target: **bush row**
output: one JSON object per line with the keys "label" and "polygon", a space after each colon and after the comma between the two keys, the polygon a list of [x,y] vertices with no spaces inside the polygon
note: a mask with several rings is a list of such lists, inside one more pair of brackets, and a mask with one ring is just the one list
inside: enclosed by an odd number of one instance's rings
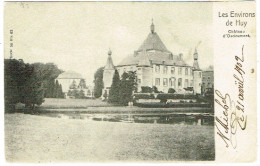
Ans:
{"label": "bush row", "polygon": [[[169,94],[158,94],[156,98],[157,99],[163,100],[172,99],[197,99],[197,96],[193,94],[173,94],[167,93]],[[134,97],[136,100],[141,99],[155,99],[155,98],[154,94],[134,94]]]}
{"label": "bush row", "polygon": [[208,104],[194,103],[169,103],[165,104],[161,103],[135,103],[135,106],[146,108],[171,108],[186,107],[194,107],[209,108],[211,107],[211,105],[207,103]]}

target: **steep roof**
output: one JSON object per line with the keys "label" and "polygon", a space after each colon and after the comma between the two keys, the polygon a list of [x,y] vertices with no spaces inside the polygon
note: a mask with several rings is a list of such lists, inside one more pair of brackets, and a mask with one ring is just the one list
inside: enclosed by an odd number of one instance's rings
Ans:
{"label": "steep roof", "polygon": [[82,79],[83,78],[82,75],[73,71],[68,71],[61,73],[58,77],[57,79]]}
{"label": "steep roof", "polygon": [[113,51],[109,50],[108,55],[107,61],[106,65],[104,69],[107,70],[114,70],[115,68],[114,64],[113,66],[112,56],[111,58],[112,52]]}
{"label": "steep roof", "polygon": [[119,63],[118,66],[136,65],[143,66],[150,66],[152,62],[152,64],[159,64],[172,65],[183,66],[187,66],[187,65],[183,60],[183,59],[176,55],[171,55],[173,54],[169,51],[161,40],[157,33],[155,32],[155,28],[153,23],[152,22],[150,29],[151,27],[151,31],[148,36],[144,41],[143,43],[134,54],[135,55],[130,55],[128,56]]}
{"label": "steep roof", "polygon": [[151,64],[147,54],[146,50],[144,50],[140,53],[139,57],[140,56],[138,64],[138,66],[150,66]]}
{"label": "steep roof", "polygon": [[170,54],[168,53],[163,52],[159,51],[154,51],[152,52],[146,52],[146,56],[145,57],[144,52],[139,53],[135,55],[130,55],[123,59],[118,65],[119,66],[137,65],[142,64],[148,64],[149,61],[149,67],[150,65],[150,60],[152,64],[161,64],[170,65],[183,66],[187,66],[187,64],[181,59],[176,55],[172,55],[172,58],[170,58]]}
{"label": "steep roof", "polygon": [[156,32],[150,32],[148,36],[144,41],[140,47],[139,47],[137,51],[139,52],[145,49],[148,50],[158,50],[164,52],[170,52],[166,47],[159,37]]}

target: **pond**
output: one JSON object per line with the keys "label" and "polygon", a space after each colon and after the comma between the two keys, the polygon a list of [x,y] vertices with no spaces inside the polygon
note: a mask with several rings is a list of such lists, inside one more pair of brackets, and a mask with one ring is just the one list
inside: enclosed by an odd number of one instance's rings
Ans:
{"label": "pond", "polygon": [[112,114],[97,114],[75,113],[43,113],[38,116],[44,116],[57,118],[68,119],[74,119],[92,121],[103,121],[112,122],[133,123],[141,123],[162,124],[170,124],[197,125],[208,125],[213,126],[214,124],[214,117],[212,114],[204,113],[155,113],[145,114],[146,113],[139,114],[132,113]]}

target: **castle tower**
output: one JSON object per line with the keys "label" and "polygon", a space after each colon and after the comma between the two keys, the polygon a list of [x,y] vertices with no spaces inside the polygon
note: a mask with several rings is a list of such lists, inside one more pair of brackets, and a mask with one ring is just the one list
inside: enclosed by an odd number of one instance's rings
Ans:
{"label": "castle tower", "polygon": [[198,57],[198,53],[196,47],[193,55],[194,55],[193,71],[193,77],[194,83],[193,87],[195,95],[196,94],[201,94],[202,77],[202,72],[200,68],[199,69]]}
{"label": "castle tower", "polygon": [[112,84],[113,78],[115,71],[115,66],[113,65],[112,56],[111,58],[112,52],[109,48],[107,62],[105,67],[104,70],[103,75],[103,79],[104,87],[102,91],[102,97],[103,99],[108,97],[110,88]]}
{"label": "castle tower", "polygon": [[198,59],[198,55],[197,48],[195,48],[194,55],[193,53],[194,59],[193,67],[196,69],[201,69],[199,68]]}

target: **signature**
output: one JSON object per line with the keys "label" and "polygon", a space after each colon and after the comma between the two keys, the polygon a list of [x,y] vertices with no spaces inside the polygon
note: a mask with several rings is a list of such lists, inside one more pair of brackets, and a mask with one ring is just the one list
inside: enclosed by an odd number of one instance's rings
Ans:
{"label": "signature", "polygon": [[234,68],[234,72],[233,76],[235,80],[235,85],[237,89],[237,95],[235,100],[232,100],[230,94],[226,93],[223,95],[219,90],[215,90],[216,98],[215,97],[215,102],[221,107],[222,115],[223,116],[217,116],[215,125],[217,130],[217,133],[224,142],[227,148],[231,145],[234,149],[237,147],[237,139],[236,134],[238,129],[245,130],[247,125],[247,116],[245,115],[244,98],[244,78],[245,72],[243,69],[243,62],[245,61],[244,56],[244,44],[242,47],[242,51],[241,56],[235,56],[236,63]]}

